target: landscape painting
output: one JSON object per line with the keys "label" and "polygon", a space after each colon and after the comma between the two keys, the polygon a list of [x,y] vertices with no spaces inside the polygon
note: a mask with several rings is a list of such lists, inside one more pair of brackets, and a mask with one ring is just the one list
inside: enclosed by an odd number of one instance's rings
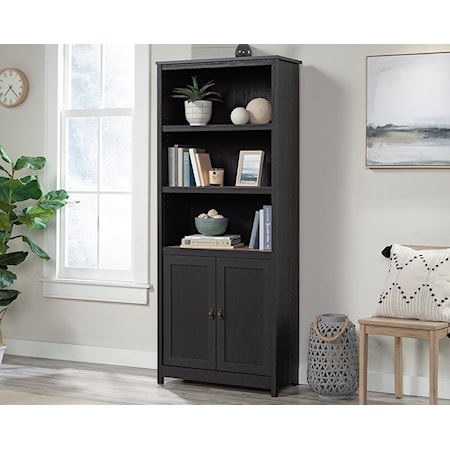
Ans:
{"label": "landscape painting", "polygon": [[450,167],[450,53],[419,54],[380,56],[367,56],[367,100],[366,123],[366,166],[373,168],[380,167]]}

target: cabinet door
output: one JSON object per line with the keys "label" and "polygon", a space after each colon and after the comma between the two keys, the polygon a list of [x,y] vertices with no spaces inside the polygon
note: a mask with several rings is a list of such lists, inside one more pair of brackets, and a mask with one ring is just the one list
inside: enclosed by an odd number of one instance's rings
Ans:
{"label": "cabinet door", "polygon": [[270,375],[271,336],[271,278],[270,261],[258,260],[249,260],[225,258],[216,261],[217,285],[217,369],[219,370],[261,375]]}
{"label": "cabinet door", "polygon": [[202,257],[164,256],[164,263],[163,329],[164,342],[163,347],[164,364],[194,368],[215,369],[215,263],[214,258]]}

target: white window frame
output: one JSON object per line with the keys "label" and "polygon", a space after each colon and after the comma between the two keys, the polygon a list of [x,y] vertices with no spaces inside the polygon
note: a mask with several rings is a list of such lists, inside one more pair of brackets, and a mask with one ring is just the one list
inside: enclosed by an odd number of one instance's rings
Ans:
{"label": "white window frame", "polygon": [[[61,253],[61,217],[48,228],[45,238],[46,251],[52,256],[51,260],[45,263],[42,281],[44,297],[142,304],[147,304],[150,289],[149,278],[149,242],[150,194],[149,190],[150,104],[150,45],[136,45],[136,96],[134,126],[134,144],[132,176],[133,181],[132,192],[132,235],[132,277],[125,281],[79,278],[66,278],[61,275],[60,257]],[[61,133],[63,74],[63,45],[46,45],[46,155],[47,159],[46,184],[48,189],[60,188],[62,163],[61,152]]]}

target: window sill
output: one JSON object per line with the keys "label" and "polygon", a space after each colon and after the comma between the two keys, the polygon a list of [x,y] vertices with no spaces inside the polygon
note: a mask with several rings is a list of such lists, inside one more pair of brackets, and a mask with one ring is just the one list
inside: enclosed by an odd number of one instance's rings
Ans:
{"label": "window sill", "polygon": [[125,283],[103,282],[97,282],[89,280],[80,280],[41,278],[40,280],[43,284],[43,297],[66,299],[96,301],[136,304],[148,304],[149,291],[154,287],[152,285],[143,283]]}

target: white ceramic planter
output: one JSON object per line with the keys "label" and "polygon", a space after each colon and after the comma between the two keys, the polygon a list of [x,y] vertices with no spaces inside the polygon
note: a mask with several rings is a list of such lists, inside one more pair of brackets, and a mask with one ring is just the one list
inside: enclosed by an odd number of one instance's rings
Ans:
{"label": "white ceramic planter", "polygon": [[0,346],[0,365],[2,362],[5,351],[7,347],[5,346]]}
{"label": "white ceramic planter", "polygon": [[194,102],[185,101],[185,113],[186,119],[191,126],[201,126],[207,124],[211,118],[212,112],[212,101],[208,100],[198,100]]}

